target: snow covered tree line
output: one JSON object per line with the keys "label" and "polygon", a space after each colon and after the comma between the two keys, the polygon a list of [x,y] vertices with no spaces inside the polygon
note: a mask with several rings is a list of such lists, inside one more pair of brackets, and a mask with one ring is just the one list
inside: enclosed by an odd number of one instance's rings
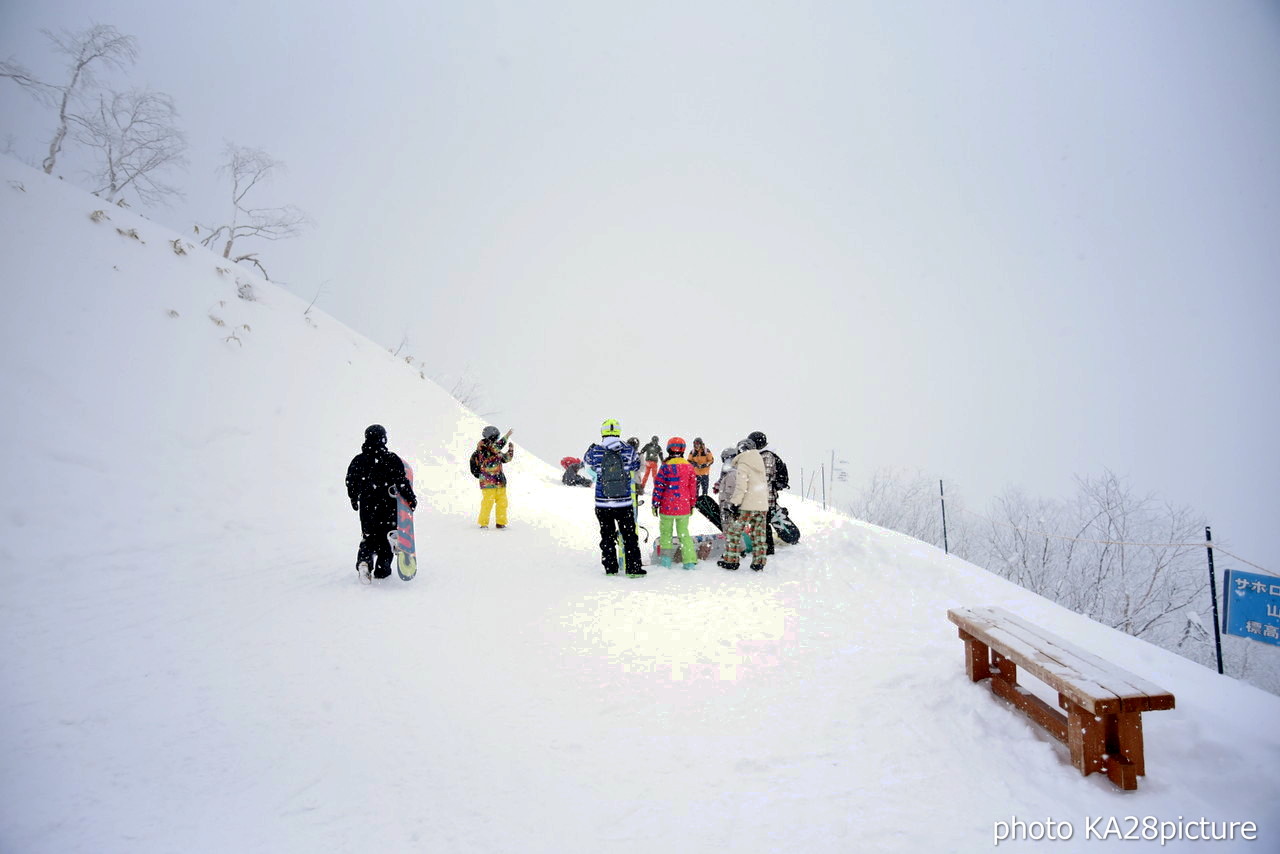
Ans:
{"label": "snow covered tree line", "polygon": [[[1209,591],[1204,519],[1190,509],[1174,507],[1150,495],[1140,495],[1115,474],[1107,470],[1098,476],[1078,477],[1076,495],[1065,501],[1030,497],[1017,488],[1004,491],[985,514],[972,513],[950,489],[946,498],[948,551],[1074,611],[1216,669],[1211,602]],[[938,481],[922,474],[883,470],[875,472],[847,509],[858,518],[942,547],[942,515]],[[1280,653],[1246,639],[1223,636],[1224,668],[1228,674],[1280,695]]]}
{"label": "snow covered tree line", "polygon": [[[136,63],[139,53],[136,39],[108,25],[96,24],[78,32],[41,30],[53,52],[65,58],[62,76],[46,81],[12,58],[0,60],[0,78],[7,78],[41,103],[57,110],[57,119],[40,168],[52,175],[69,143],[80,146],[91,160],[84,171],[93,193],[123,206],[128,196],[145,205],[163,204],[184,194],[164,179],[165,174],[188,165],[186,136],[178,125],[178,111],[170,95],[148,89],[118,89],[100,79],[101,72],[123,72]],[[227,142],[218,172],[229,177],[232,185],[230,222],[205,228],[204,246],[220,245],[224,257],[236,263],[248,263],[267,273],[255,251],[232,256],[237,242],[252,238],[272,241],[297,236],[310,219],[295,206],[260,207],[250,203],[249,194],[283,169],[283,164],[260,150]],[[5,147],[11,152],[15,146],[11,135]]]}

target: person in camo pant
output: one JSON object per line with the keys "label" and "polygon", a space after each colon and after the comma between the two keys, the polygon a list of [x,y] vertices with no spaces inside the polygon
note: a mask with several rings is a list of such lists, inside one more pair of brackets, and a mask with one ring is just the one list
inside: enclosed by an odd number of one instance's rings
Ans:
{"label": "person in camo pant", "polygon": [[723,569],[736,570],[740,567],[736,556],[741,552],[743,533],[749,534],[752,540],[753,550],[752,570],[763,571],[767,561],[765,528],[768,524],[766,518],[769,507],[769,491],[764,462],[753,442],[745,440],[738,444],[739,452],[734,462],[735,476],[734,490],[728,509],[730,520],[726,530],[726,543],[725,558],[717,562]]}

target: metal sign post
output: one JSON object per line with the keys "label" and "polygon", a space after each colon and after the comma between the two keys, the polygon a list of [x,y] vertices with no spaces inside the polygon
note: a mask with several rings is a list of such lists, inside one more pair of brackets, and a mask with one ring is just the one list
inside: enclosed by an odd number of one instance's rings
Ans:
{"label": "metal sign post", "polygon": [[1215,575],[1211,533],[1210,527],[1206,525],[1206,538],[1210,585],[1214,623],[1214,632],[1218,674],[1224,673],[1222,652],[1217,589]]}
{"label": "metal sign post", "polygon": [[944,553],[949,555],[945,506],[945,494],[943,486],[943,481],[940,479],[939,483],[940,487],[940,494],[942,513],[942,523],[944,542]]}

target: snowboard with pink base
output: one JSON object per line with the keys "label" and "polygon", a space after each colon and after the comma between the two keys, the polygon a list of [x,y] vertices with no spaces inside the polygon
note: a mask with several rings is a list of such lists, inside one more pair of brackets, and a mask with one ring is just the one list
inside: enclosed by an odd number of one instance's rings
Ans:
{"label": "snowboard with pink base", "polygon": [[[397,573],[402,580],[411,580],[416,574],[416,560],[413,513],[406,501],[391,486],[390,491],[397,499],[397,529],[388,533],[388,538],[395,554]],[[406,479],[413,485],[413,472],[409,464],[404,463]]]}

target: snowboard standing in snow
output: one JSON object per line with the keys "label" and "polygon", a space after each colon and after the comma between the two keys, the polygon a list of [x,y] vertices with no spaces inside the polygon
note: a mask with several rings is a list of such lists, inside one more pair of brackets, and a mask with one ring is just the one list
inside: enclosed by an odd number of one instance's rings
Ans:
{"label": "snowboard standing in snow", "polygon": [[[416,574],[416,556],[413,520],[413,510],[408,503],[399,493],[395,486],[391,486],[388,491],[395,496],[397,505],[397,529],[388,533],[388,537],[395,555],[397,572],[400,578],[405,581],[411,580]],[[414,473],[408,463],[404,463],[405,478],[412,487]]]}
{"label": "snowboard standing in snow", "polygon": [[713,498],[707,495],[701,495],[697,497],[695,507],[717,530],[723,531],[723,527],[720,506],[718,502]]}
{"label": "snowboard standing in snow", "polygon": [[785,543],[794,544],[799,541],[801,534],[800,529],[790,517],[787,509],[779,505],[775,505],[770,515],[769,522],[779,538]]}
{"label": "snowboard standing in snow", "polygon": [[[636,485],[632,483],[632,512],[637,539],[639,538],[639,532],[643,532],[645,544],[649,539],[649,533],[646,527],[639,524],[639,508],[644,502],[639,499]],[[624,573],[628,573],[626,558],[626,550],[623,536],[620,531],[616,538],[616,548],[619,567]]]}

